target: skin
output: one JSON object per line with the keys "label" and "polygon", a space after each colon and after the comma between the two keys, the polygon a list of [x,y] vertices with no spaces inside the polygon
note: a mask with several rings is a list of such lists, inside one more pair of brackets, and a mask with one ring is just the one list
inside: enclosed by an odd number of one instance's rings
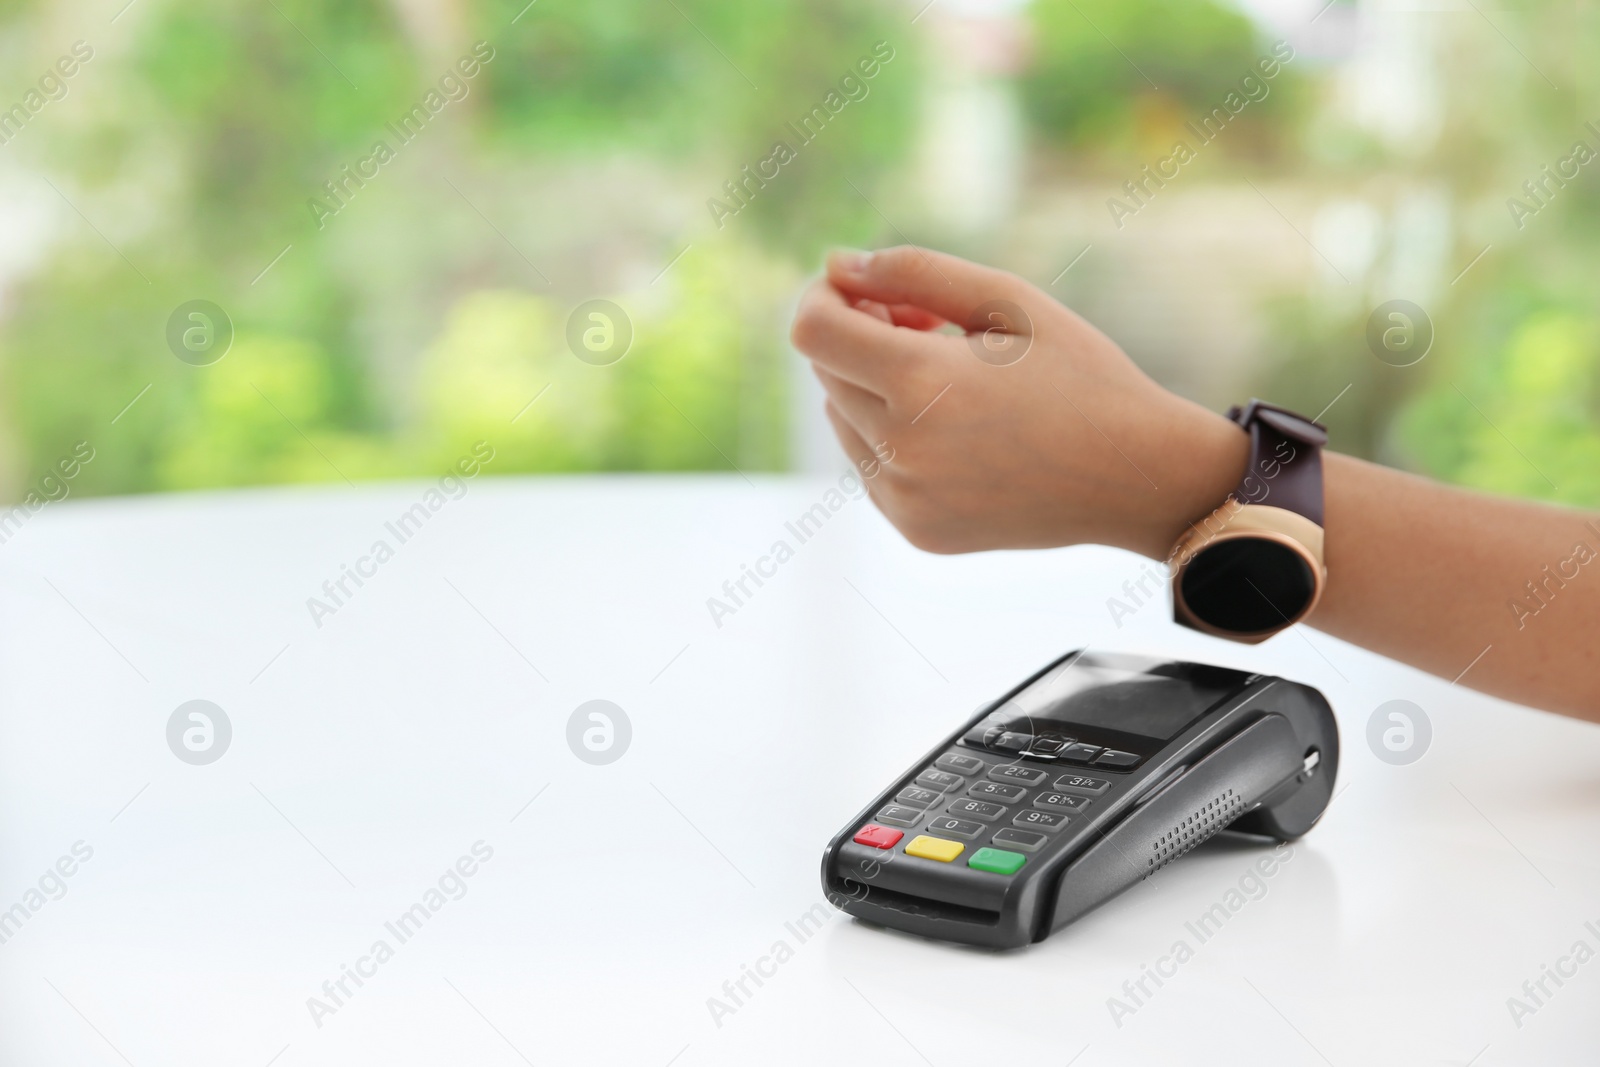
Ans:
{"label": "skin", "polygon": [[[1248,461],[1248,438],[1230,421],[1158,386],[1094,326],[1018,276],[908,245],[874,252],[837,251],[801,301],[791,332],[794,346],[809,358],[828,395],[827,414],[845,451],[866,472],[873,501],[913,545],[936,554],[1098,543],[1164,560],[1182,532],[1215,509],[1239,483]],[[1450,487],[1328,451],[1325,455],[1327,588],[1307,624],[1442,677],[1512,700],[1600,723],[1600,559],[1591,567],[1575,557],[1579,545],[1600,554],[1600,515]]]}

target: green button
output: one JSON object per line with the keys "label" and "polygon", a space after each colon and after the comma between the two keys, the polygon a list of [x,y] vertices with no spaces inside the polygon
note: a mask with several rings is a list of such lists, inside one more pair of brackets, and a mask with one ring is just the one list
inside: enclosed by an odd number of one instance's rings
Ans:
{"label": "green button", "polygon": [[969,859],[969,867],[998,874],[1007,875],[1014,873],[1023,867],[1026,862],[1026,857],[1020,853],[1006,850],[985,847],[977,850]]}

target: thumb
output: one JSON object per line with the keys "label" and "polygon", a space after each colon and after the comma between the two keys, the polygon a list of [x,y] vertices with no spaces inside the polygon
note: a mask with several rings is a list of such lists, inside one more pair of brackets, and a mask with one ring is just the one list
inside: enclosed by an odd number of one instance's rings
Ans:
{"label": "thumb", "polygon": [[981,331],[996,324],[987,305],[996,300],[1018,305],[1027,315],[1037,317],[1048,298],[1018,276],[935,251],[907,245],[875,251],[835,250],[828,255],[827,272],[830,283],[852,298],[869,300],[892,306],[903,305],[923,309],[970,331]]}

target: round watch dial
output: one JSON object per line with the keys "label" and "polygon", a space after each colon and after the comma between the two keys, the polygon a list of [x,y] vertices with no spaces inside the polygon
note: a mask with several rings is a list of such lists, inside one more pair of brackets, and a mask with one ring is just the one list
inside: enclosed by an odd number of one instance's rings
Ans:
{"label": "round watch dial", "polygon": [[1207,625],[1229,633],[1252,634],[1280,629],[1297,620],[1311,605],[1317,593],[1317,579],[1311,563],[1302,551],[1276,540],[1256,537],[1236,537],[1217,541],[1204,548],[1189,561],[1180,578],[1182,597],[1190,612]]}

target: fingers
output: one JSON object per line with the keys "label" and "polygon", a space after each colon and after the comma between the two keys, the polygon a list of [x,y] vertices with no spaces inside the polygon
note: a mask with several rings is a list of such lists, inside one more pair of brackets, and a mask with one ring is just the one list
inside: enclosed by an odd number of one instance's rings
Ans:
{"label": "fingers", "polygon": [[882,437],[888,409],[883,398],[857,386],[819,365],[813,364],[813,370],[826,391],[832,404],[864,439],[878,440]]}
{"label": "fingers", "polygon": [[933,313],[911,305],[901,304],[888,308],[893,321],[896,325],[919,331],[931,331],[946,325],[947,320]]}
{"label": "fingers", "polygon": [[852,304],[856,309],[870,315],[890,325],[894,325],[894,320],[888,307],[878,302],[865,299],[858,299]]}
{"label": "fingers", "polygon": [[880,302],[862,298],[855,301],[853,306],[862,311],[891,324],[921,331],[933,330],[945,325],[946,320],[925,310],[909,305],[897,305],[890,307]]}
{"label": "fingers", "polygon": [[908,306],[974,331],[992,326],[978,311],[980,306],[992,300],[1004,300],[1020,305],[1031,314],[1041,312],[1048,298],[1017,276],[939,252],[906,245],[873,252],[838,250],[828,255],[827,278],[851,298],[872,300],[892,307]]}
{"label": "fingers", "polygon": [[937,363],[948,358],[944,345],[932,342],[949,342],[949,338],[924,334],[892,325],[888,309],[867,302],[865,310],[860,310],[824,278],[817,280],[802,296],[791,332],[791,341],[800,352],[838,377],[879,396],[890,397],[900,391],[909,371],[924,363]]}

